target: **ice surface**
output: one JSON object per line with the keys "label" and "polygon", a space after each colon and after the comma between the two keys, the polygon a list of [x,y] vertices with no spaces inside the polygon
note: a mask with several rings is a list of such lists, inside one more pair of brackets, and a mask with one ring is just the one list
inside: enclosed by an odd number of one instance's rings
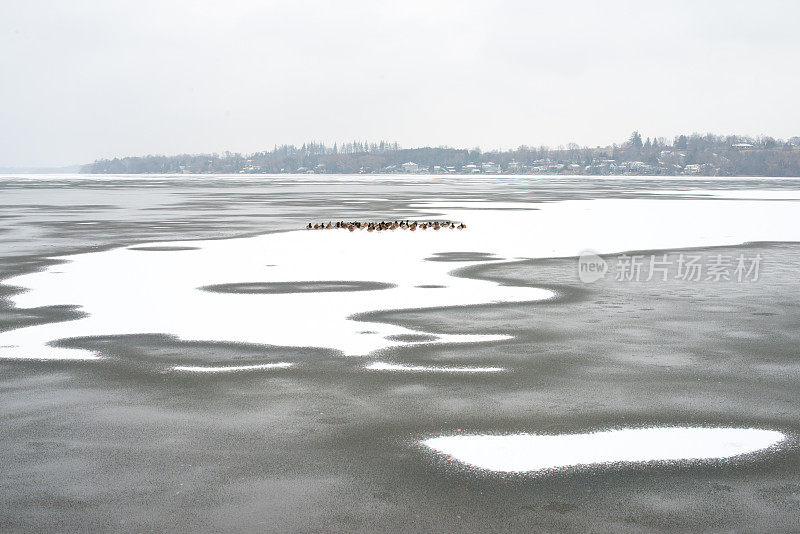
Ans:
{"label": "ice surface", "polygon": [[678,189],[674,190],[662,190],[650,192],[648,194],[683,196],[703,196],[720,199],[727,199],[738,200],[743,199],[774,200],[778,201],[787,200],[800,200],[800,191],[786,190],[755,190],[751,189],[731,190],[709,189]]}

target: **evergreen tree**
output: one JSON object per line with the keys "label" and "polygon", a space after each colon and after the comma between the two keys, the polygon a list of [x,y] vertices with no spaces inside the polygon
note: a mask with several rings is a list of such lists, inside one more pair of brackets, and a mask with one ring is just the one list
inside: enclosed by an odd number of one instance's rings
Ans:
{"label": "evergreen tree", "polygon": [[630,137],[629,143],[632,148],[639,149],[643,148],[642,135],[637,131],[633,131]]}

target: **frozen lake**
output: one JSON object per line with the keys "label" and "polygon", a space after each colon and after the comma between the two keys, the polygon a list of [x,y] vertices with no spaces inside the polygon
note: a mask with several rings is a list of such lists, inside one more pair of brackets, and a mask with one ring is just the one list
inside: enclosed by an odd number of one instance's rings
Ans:
{"label": "frozen lake", "polygon": [[[796,529],[800,370],[800,288],[796,281],[800,250],[800,181],[771,179],[690,179],[553,177],[329,176],[0,176],[0,248],[4,299],[0,317],[0,392],[5,420],[3,438],[3,528],[129,529],[255,528],[390,531],[401,517],[410,530],[583,530],[602,520],[623,530]],[[467,230],[357,232],[303,229],[310,220],[464,220]],[[581,268],[605,269],[589,281]]]}

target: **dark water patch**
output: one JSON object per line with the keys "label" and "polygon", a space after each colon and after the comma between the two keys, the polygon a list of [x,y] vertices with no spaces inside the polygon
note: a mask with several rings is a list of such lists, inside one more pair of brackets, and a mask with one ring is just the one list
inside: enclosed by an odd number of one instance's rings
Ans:
{"label": "dark water patch", "polygon": [[400,334],[387,336],[384,338],[391,341],[408,342],[419,342],[434,341],[438,339],[436,336],[423,334]]}
{"label": "dark water patch", "polygon": [[200,247],[186,246],[142,246],[138,247],[129,247],[128,250],[145,251],[168,251],[172,252],[177,251],[200,250]]}
{"label": "dark water patch", "polygon": [[444,253],[436,253],[432,256],[424,259],[427,261],[442,262],[462,262],[485,261],[497,261],[503,259],[495,257],[492,253],[476,252],[446,252]]}
{"label": "dark water patch", "polygon": [[218,293],[251,294],[276,294],[299,293],[336,292],[349,292],[382,290],[394,288],[394,284],[366,281],[300,281],[296,282],[248,282],[221,284],[202,286],[198,289]]}
{"label": "dark water patch", "polygon": [[0,305],[0,332],[3,332],[31,326],[47,324],[56,322],[77,320],[88,316],[87,313],[81,310],[80,306],[74,305],[52,305],[33,308],[18,309],[10,307],[5,300]]}

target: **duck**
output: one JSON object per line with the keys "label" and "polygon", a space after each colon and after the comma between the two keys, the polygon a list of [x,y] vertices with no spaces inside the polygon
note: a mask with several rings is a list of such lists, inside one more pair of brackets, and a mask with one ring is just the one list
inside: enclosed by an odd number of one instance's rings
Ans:
{"label": "duck", "polygon": [[445,228],[462,230],[468,228],[464,222],[457,224],[452,221],[441,221],[437,220],[419,221],[404,220],[360,221],[349,221],[335,221],[335,223],[331,221],[318,223],[309,222],[304,229],[346,229],[351,232],[365,229],[369,232],[401,229],[415,231],[419,228],[423,230],[429,229],[438,230]]}

